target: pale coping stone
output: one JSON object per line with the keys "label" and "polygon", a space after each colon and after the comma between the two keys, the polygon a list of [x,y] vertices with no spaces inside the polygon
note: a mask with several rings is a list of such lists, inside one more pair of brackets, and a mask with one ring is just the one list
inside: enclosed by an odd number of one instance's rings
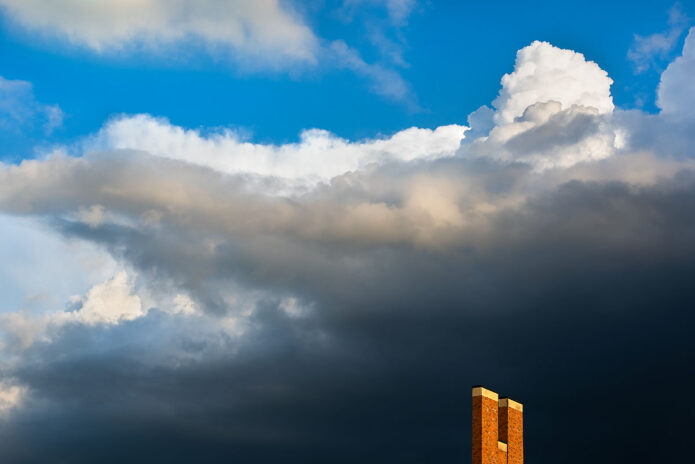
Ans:
{"label": "pale coping stone", "polygon": [[495,401],[498,401],[498,394],[494,392],[483,387],[474,387],[472,393],[472,397],[481,396],[486,397],[491,399]]}
{"label": "pale coping stone", "polygon": [[508,398],[503,398],[499,400],[499,407],[507,407],[523,412],[523,406],[522,404]]}

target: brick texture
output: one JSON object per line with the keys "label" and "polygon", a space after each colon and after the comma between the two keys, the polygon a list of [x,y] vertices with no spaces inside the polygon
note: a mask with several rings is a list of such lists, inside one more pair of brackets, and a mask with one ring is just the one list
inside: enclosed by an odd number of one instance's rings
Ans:
{"label": "brick texture", "polygon": [[505,399],[499,400],[496,393],[481,387],[474,387],[472,401],[472,464],[523,464],[523,409],[522,405],[511,400]]}
{"label": "brick texture", "polygon": [[499,432],[499,440],[508,444],[508,451],[507,464],[523,464],[523,412],[512,407],[506,406],[499,406]]}

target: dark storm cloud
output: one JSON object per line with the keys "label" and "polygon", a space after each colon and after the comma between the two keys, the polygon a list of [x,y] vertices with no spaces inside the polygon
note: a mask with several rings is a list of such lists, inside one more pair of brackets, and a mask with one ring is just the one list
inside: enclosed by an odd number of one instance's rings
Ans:
{"label": "dark storm cloud", "polygon": [[[26,362],[9,373],[32,390],[30,403],[2,425],[0,456],[7,462],[239,461],[246,462],[457,462],[469,460],[470,385],[481,382],[526,404],[526,458],[530,461],[590,462],[672,460],[683,454],[686,444],[655,433],[657,423],[685,431],[693,407],[676,397],[694,388],[692,328],[694,296],[690,289],[695,262],[695,176],[685,171],[650,187],[637,187],[620,182],[571,182],[530,198],[526,207],[496,215],[489,246],[462,246],[436,251],[400,245],[372,248],[310,247],[298,241],[264,238],[252,239],[242,250],[230,244],[219,247],[216,272],[244,276],[248,285],[264,285],[270,292],[292,288],[316,305],[309,317],[293,318],[282,312],[272,296],[260,302],[243,339],[215,345],[184,334],[174,340],[181,352],[204,353],[204,361],[169,363],[156,358],[145,334],[157,335],[170,316],[155,311],[143,319],[96,332],[74,326],[53,344],[32,346]],[[113,245],[129,236],[122,231],[105,229],[98,239]],[[162,268],[186,262],[187,250],[165,244],[173,260]],[[131,236],[126,249],[155,251],[154,242],[145,240],[140,248]],[[126,257],[144,270],[148,259],[140,253]],[[64,232],[89,238],[87,229],[65,227]]]}

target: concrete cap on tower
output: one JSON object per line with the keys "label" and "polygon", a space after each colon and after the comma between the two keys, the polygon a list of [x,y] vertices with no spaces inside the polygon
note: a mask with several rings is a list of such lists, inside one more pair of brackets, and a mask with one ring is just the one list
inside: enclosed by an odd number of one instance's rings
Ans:
{"label": "concrete cap on tower", "polygon": [[508,398],[500,398],[499,401],[499,407],[507,407],[523,412],[523,404],[517,402]]}
{"label": "concrete cap on tower", "polygon": [[481,396],[486,397],[495,401],[498,401],[498,394],[481,386],[474,386],[472,390],[472,397],[474,397]]}

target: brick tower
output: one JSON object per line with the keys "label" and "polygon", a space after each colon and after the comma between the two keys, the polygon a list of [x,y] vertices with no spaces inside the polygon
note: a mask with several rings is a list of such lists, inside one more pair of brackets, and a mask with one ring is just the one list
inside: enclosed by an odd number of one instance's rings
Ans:
{"label": "brick tower", "polygon": [[481,386],[474,386],[472,392],[472,464],[523,464],[523,405],[508,398],[498,398],[498,394]]}

